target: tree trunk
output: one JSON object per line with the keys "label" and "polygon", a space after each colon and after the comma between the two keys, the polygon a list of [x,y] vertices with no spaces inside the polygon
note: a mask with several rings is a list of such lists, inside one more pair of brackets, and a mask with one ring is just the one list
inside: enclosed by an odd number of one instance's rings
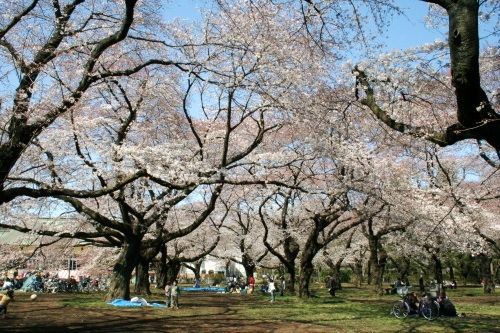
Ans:
{"label": "tree trunk", "polygon": [[340,290],[342,288],[341,283],[341,268],[344,257],[340,259],[336,261],[338,262],[333,263],[333,261],[329,259],[326,262],[330,270],[333,279],[336,283],[336,285],[334,286],[336,290]]}
{"label": "tree trunk", "polygon": [[311,296],[309,286],[312,274],[314,269],[313,266],[312,261],[306,261],[301,264],[301,271],[299,289],[299,297],[305,297],[309,298]]}
{"label": "tree trunk", "polygon": [[409,277],[411,266],[411,262],[409,258],[403,257],[405,258],[402,258],[398,261],[393,260],[393,261],[398,272],[399,278],[401,281],[405,283],[405,285],[410,285],[409,281]]}
{"label": "tree trunk", "polygon": [[437,283],[437,284],[442,285],[443,283],[442,263],[440,259],[437,254],[434,253],[430,256],[432,256],[432,260],[434,261],[434,276]]}
{"label": "tree trunk", "polygon": [[296,274],[295,265],[290,265],[292,266],[287,266],[288,279],[286,287],[286,289],[289,293],[293,295],[295,294]]}
{"label": "tree trunk", "polygon": [[482,254],[478,256],[480,261],[480,266],[482,279],[483,289],[485,294],[489,294],[493,293],[495,289],[495,285],[493,280],[492,277],[492,269],[491,271],[492,258],[491,258],[484,254]]}
{"label": "tree trunk", "polygon": [[375,255],[372,259],[371,257],[374,279],[375,279],[374,284],[374,290],[378,295],[382,295],[384,294],[383,285],[383,276],[384,276],[387,259],[387,255],[384,250],[380,250],[379,255],[375,254]]}
{"label": "tree trunk", "polygon": [[300,253],[300,247],[294,237],[290,236],[286,238],[283,246],[286,262],[282,262],[284,265],[288,274],[288,279],[286,287],[287,292],[293,295],[295,294],[296,276],[296,267],[295,263],[299,253]]}
{"label": "tree trunk", "polygon": [[387,260],[387,254],[383,248],[381,247],[379,238],[373,235],[369,235],[369,245],[370,255],[369,259],[370,265],[372,272],[372,277],[374,283],[373,285],[374,291],[379,295],[384,295],[383,284],[383,278],[386,264]]}
{"label": "tree trunk", "polygon": [[177,278],[179,274],[181,267],[181,263],[180,261],[176,259],[171,259],[166,265],[166,279],[167,283],[173,283]]}
{"label": "tree trunk", "polygon": [[201,281],[201,268],[203,261],[203,259],[197,260],[199,261],[194,262],[194,268],[195,268],[193,272],[194,272],[195,278],[196,279],[199,281]]}
{"label": "tree trunk", "polygon": [[370,285],[372,284],[372,261],[370,260],[368,260],[367,267],[367,284]]}
{"label": "tree trunk", "polygon": [[106,300],[110,300],[118,298],[128,300],[130,299],[130,282],[133,270],[137,266],[138,262],[140,247],[140,239],[127,239],[124,243],[119,256],[113,268],[113,272],[111,276],[111,281],[109,290],[106,296]]}
{"label": "tree trunk", "polygon": [[246,276],[247,278],[253,275],[255,271],[255,263],[252,258],[251,258],[246,254],[248,253],[243,253],[241,262],[243,267],[244,267]]}
{"label": "tree trunk", "polygon": [[163,246],[160,250],[161,255],[156,267],[156,275],[157,283],[156,285],[157,289],[164,289],[167,283],[167,255],[165,246]]}
{"label": "tree trunk", "polygon": [[455,281],[454,270],[452,265],[450,263],[449,268],[449,276],[451,281]]}
{"label": "tree trunk", "polygon": [[150,287],[149,274],[149,270],[150,264],[148,260],[141,258],[138,263],[136,270],[136,277],[135,288],[134,293],[141,295],[151,295]]}
{"label": "tree trunk", "polygon": [[364,282],[363,271],[363,260],[360,258],[355,258],[354,260],[354,264],[351,264],[350,267],[354,275],[354,279],[353,283],[356,287],[360,288],[363,282]]}
{"label": "tree trunk", "polygon": [[478,31],[479,1],[475,0],[462,0],[458,1],[451,1],[447,9],[449,17],[449,36],[448,41],[450,50],[452,82],[457,100],[457,117],[460,124],[470,129],[474,128],[474,139],[484,139],[498,151],[500,147],[500,137],[498,133],[498,115],[493,108],[481,86],[479,63],[480,44]]}

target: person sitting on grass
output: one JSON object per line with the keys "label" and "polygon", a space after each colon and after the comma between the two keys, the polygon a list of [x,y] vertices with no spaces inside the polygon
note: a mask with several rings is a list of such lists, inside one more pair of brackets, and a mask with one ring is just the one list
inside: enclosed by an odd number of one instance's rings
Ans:
{"label": "person sitting on grass", "polygon": [[0,294],[0,313],[2,316],[2,318],[5,318],[7,311],[8,304],[14,299],[14,290],[10,289],[9,289],[6,294]]}
{"label": "person sitting on grass", "polygon": [[410,313],[412,313],[413,314],[418,312],[419,306],[419,301],[417,296],[415,292],[411,292],[413,293],[408,294],[407,300],[408,298],[408,304],[410,308]]}
{"label": "person sitting on grass", "polygon": [[442,291],[437,299],[438,302],[440,306],[440,315],[453,317],[457,316],[457,312],[455,307],[453,303],[449,299],[444,291]]}

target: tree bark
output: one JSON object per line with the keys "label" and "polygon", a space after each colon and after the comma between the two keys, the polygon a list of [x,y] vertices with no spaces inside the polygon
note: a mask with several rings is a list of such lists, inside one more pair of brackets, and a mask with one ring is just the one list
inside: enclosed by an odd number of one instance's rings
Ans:
{"label": "tree bark", "polygon": [[168,261],[166,265],[166,282],[169,283],[173,283],[177,278],[179,274],[181,267],[181,263],[180,261],[176,259],[171,259],[173,260]]}
{"label": "tree bark", "polygon": [[242,259],[241,263],[245,270],[245,273],[247,278],[253,275],[255,271],[256,266],[255,263],[251,257],[245,252],[244,252],[242,256]]}
{"label": "tree bark", "polygon": [[301,265],[301,271],[299,289],[299,297],[305,297],[309,298],[311,296],[309,287],[311,278],[313,273],[314,269],[312,262],[313,261],[304,261]]}
{"label": "tree bark", "polygon": [[483,290],[485,294],[489,294],[493,293],[495,289],[495,285],[492,276],[491,263],[492,265],[492,258],[484,254],[480,254],[478,257],[480,262],[480,266],[481,274],[482,278]]}
{"label": "tree bark", "polygon": [[454,281],[455,280],[454,269],[452,265],[450,263],[449,268],[449,276],[451,281]]}
{"label": "tree bark", "polygon": [[134,293],[141,295],[151,295],[150,286],[149,276],[149,272],[150,262],[144,258],[140,258],[138,264],[136,268],[136,277],[135,288]]}
{"label": "tree bark", "polygon": [[436,253],[432,253],[432,255],[431,256],[434,263],[434,277],[436,281],[439,285],[442,285],[443,284],[443,280],[442,263],[440,259]]}
{"label": "tree bark", "polygon": [[164,289],[167,283],[167,254],[165,246],[162,246],[160,250],[160,254],[161,254],[160,258],[156,266],[156,275],[157,283],[156,285],[157,289]]}
{"label": "tree bark", "polygon": [[130,282],[133,270],[137,266],[140,250],[140,240],[131,238],[127,238],[123,245],[119,256],[113,268],[113,272],[111,278],[110,288],[106,296],[106,300],[110,300],[118,298],[128,300],[130,299]]}
{"label": "tree bark", "polygon": [[351,268],[354,275],[354,285],[359,288],[362,284],[364,279],[363,278],[363,263],[362,259],[358,258],[354,258],[354,264],[350,265]]}
{"label": "tree bark", "polygon": [[370,285],[372,284],[372,261],[370,260],[368,260],[367,267],[367,284]]}

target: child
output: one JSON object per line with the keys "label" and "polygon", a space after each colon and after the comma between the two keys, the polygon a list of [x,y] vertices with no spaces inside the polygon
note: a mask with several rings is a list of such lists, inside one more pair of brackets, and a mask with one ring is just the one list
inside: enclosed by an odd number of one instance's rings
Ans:
{"label": "child", "polygon": [[171,289],[171,307],[177,309],[178,309],[178,298],[180,291],[176,281],[174,281],[172,286]]}
{"label": "child", "polygon": [[270,278],[268,286],[268,291],[269,291],[271,295],[271,300],[269,301],[274,302],[275,300],[275,292],[276,288],[275,287],[274,280]]}
{"label": "child", "polygon": [[167,283],[165,287],[166,304],[167,308],[170,308],[171,304],[171,297],[172,285],[171,287],[170,283]]}
{"label": "child", "polygon": [[14,292],[11,288],[10,290],[8,290],[6,294],[0,294],[0,314],[2,314],[2,318],[5,318],[7,311],[7,307],[11,300],[12,301],[14,298]]}

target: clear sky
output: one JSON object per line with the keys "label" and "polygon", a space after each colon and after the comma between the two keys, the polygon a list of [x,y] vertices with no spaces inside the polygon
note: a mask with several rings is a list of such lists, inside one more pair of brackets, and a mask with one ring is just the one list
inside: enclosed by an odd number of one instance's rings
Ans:
{"label": "clear sky", "polygon": [[[405,15],[395,16],[391,23],[383,40],[388,47],[382,51],[388,51],[394,49],[404,49],[435,41],[437,39],[442,40],[446,40],[447,26],[440,30],[426,27],[424,20],[428,10],[428,4],[419,0],[399,0],[395,3],[404,10]],[[200,9],[205,7],[211,2],[208,0],[174,0],[165,6],[164,13],[166,18],[178,18],[188,20],[195,20],[201,18]],[[483,31],[482,35],[486,35],[485,30],[494,31],[495,19],[487,26],[480,24],[480,29]],[[499,41],[488,41],[495,44]],[[498,22],[498,16],[495,17]],[[498,13],[493,14],[498,15]]]}
{"label": "clear sky", "polygon": [[[396,3],[404,10],[406,15],[396,16],[389,27],[384,41],[387,45],[387,50],[414,47],[422,44],[431,42],[437,39],[445,40],[445,34],[436,30],[427,28],[424,22],[424,17],[426,16],[428,5],[422,1],[414,0],[401,0]],[[165,17],[170,18],[177,18],[185,20],[195,20],[201,18],[200,9],[206,7],[209,1],[205,0],[182,0],[178,1],[173,1],[164,7],[164,13]]]}

